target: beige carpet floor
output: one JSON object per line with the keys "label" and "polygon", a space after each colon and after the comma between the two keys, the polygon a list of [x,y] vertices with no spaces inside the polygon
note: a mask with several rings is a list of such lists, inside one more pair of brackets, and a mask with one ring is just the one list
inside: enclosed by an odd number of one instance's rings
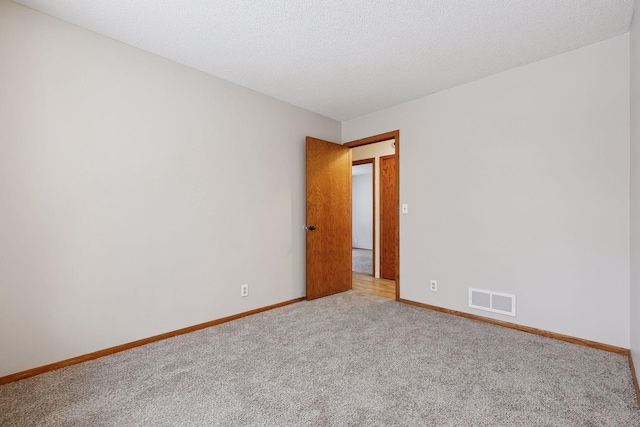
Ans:
{"label": "beige carpet floor", "polygon": [[640,426],[640,414],[626,357],[410,306],[354,290],[318,300],[298,303],[0,387],[0,426],[608,426]]}
{"label": "beige carpet floor", "polygon": [[365,274],[372,275],[373,273],[373,259],[372,250],[360,249],[352,248],[352,271]]}

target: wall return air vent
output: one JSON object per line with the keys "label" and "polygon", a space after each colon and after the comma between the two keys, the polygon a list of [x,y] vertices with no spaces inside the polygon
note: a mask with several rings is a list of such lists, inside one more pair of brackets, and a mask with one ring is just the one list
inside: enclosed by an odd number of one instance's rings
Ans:
{"label": "wall return air vent", "polygon": [[507,294],[498,292],[469,288],[469,307],[501,314],[512,316],[516,317],[516,299],[515,295]]}

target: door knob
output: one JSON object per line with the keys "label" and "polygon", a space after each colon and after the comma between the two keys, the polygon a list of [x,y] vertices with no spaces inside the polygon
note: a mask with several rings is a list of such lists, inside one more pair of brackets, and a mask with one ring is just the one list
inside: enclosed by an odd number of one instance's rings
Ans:
{"label": "door knob", "polygon": [[314,225],[306,226],[305,224],[305,230],[308,231],[312,231],[316,230],[316,227]]}

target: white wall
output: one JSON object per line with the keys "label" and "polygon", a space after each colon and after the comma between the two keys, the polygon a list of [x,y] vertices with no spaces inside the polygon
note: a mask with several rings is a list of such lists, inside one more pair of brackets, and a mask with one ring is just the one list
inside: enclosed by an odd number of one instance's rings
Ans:
{"label": "white wall", "polygon": [[373,171],[372,164],[357,165],[357,167],[370,169],[368,174],[354,175],[352,178],[352,235],[353,240],[352,245],[354,248],[367,249],[373,250]]}
{"label": "white wall", "polygon": [[631,174],[630,188],[631,216],[631,287],[630,310],[631,316],[630,343],[632,354],[636,368],[640,370],[640,25],[639,18],[640,0],[636,0],[634,16],[630,34],[631,80]]}
{"label": "white wall", "polygon": [[[375,231],[375,242],[374,240],[376,258],[375,265],[374,277],[380,278],[380,193],[380,157],[383,156],[395,154],[394,140],[390,140],[356,147],[352,149],[352,157],[353,161],[374,158],[375,190],[375,217],[374,221]],[[373,136],[373,134],[366,136]]]}
{"label": "white wall", "polygon": [[[305,295],[304,136],[309,135],[335,141],[340,139],[340,123],[294,107],[3,0],[0,4],[0,376]],[[250,283],[250,297],[241,299],[239,289],[242,283]]]}
{"label": "white wall", "polygon": [[[618,346],[629,348],[629,34],[624,35],[343,123],[343,142],[393,130],[400,129],[401,155],[401,203],[409,203],[409,214],[401,215],[401,298],[486,316]],[[515,293],[518,299],[518,317],[512,318],[468,308],[468,287]],[[438,293],[428,291],[428,279],[438,279]]]}

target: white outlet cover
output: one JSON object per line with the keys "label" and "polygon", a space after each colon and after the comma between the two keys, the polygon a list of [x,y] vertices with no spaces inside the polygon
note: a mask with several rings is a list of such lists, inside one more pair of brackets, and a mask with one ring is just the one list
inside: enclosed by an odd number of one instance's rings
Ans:
{"label": "white outlet cover", "polygon": [[437,292],[437,281],[435,280],[431,280],[430,283],[430,287],[431,291]]}

